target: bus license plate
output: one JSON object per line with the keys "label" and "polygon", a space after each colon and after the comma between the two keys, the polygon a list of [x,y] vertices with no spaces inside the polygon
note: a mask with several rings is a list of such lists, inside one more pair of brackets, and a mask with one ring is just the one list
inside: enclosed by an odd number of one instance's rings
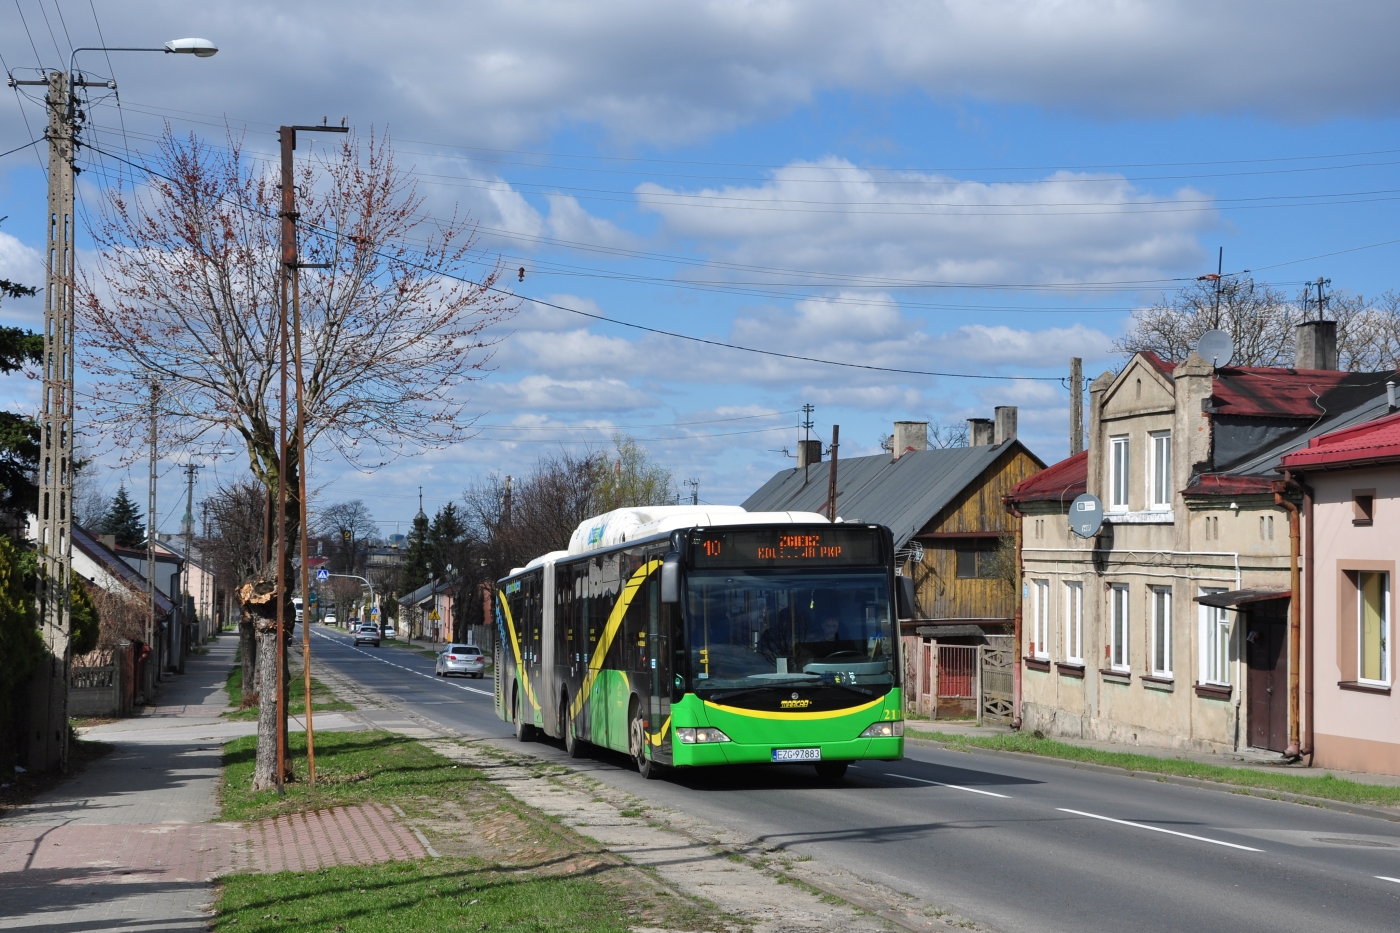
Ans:
{"label": "bus license plate", "polygon": [[799,748],[777,749],[772,750],[772,762],[794,762],[817,761],[821,760],[821,748]]}

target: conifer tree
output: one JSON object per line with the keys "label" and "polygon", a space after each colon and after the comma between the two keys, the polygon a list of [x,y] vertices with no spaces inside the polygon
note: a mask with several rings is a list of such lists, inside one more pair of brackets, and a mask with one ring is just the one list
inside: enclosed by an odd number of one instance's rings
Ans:
{"label": "conifer tree", "polygon": [[132,548],[141,546],[145,539],[146,531],[139,508],[129,496],[123,484],[119,489],[108,511],[99,524],[97,530],[99,534],[114,535],[118,546]]}
{"label": "conifer tree", "polygon": [[404,592],[410,593],[427,583],[430,577],[429,562],[429,541],[430,523],[425,513],[420,509],[413,521],[413,525],[407,537],[407,548],[402,572]]}

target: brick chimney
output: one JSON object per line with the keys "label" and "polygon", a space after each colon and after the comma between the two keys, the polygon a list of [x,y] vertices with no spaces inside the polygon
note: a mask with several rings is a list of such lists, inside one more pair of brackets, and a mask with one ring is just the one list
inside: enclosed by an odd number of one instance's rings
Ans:
{"label": "brick chimney", "polygon": [[1318,320],[1305,322],[1295,327],[1295,369],[1304,370],[1337,370],[1339,366],[1337,343],[1337,325],[1335,321]]}
{"label": "brick chimney", "polygon": [[994,443],[994,424],[992,419],[980,418],[972,418],[968,420],[969,430],[969,446],[973,447],[990,445]]}
{"label": "brick chimney", "polygon": [[928,439],[928,421],[896,421],[894,425],[894,431],[892,439],[892,451],[893,459],[897,460],[905,453],[911,450],[920,451],[927,449]]}
{"label": "brick chimney", "polygon": [[999,406],[994,409],[995,419],[993,442],[998,445],[1006,441],[1017,439],[1017,417],[1018,409],[1014,406]]}

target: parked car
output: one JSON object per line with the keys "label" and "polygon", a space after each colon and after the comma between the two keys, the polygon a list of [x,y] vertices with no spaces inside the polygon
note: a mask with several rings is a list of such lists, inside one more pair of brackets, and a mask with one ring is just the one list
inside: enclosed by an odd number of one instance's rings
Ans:
{"label": "parked car", "polygon": [[396,628],[393,622],[386,622],[382,628],[384,638],[396,638]]}
{"label": "parked car", "polygon": [[357,646],[363,643],[371,644],[375,647],[380,647],[381,636],[377,626],[367,623],[359,626],[354,632],[354,644]]}
{"label": "parked car", "polygon": [[485,659],[480,649],[473,645],[461,644],[449,644],[437,657],[435,673],[439,676],[450,676],[454,674],[462,674],[479,679],[484,676]]}
{"label": "parked car", "polygon": [[333,612],[325,616],[322,621],[325,626],[335,627],[338,623],[336,615]]}

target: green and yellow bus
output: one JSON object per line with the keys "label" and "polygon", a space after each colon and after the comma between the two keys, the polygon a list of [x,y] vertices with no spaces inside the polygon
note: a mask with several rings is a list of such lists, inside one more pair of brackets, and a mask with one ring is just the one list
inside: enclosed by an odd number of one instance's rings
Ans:
{"label": "green and yellow bus", "polygon": [[912,594],[904,578],[895,577],[892,533],[882,525],[830,522],[815,513],[749,513],[737,508],[670,507],[616,511],[581,525],[567,551],[551,552],[497,582],[495,709],[524,742],[539,732],[560,740],[574,758],[590,743],[630,755],[644,777],[653,778],[661,769],[733,764],[811,763],[823,779],[840,780],[852,760],[899,760],[903,753],[903,722],[897,610]]}

